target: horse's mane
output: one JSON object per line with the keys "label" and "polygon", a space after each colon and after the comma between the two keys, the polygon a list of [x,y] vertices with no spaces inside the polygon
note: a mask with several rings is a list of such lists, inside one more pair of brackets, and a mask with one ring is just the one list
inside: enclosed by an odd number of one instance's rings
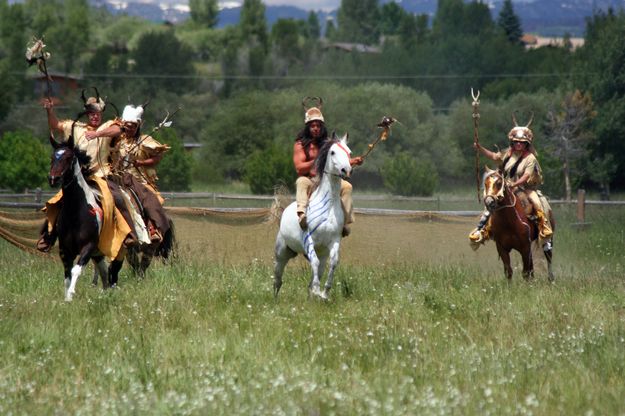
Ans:
{"label": "horse's mane", "polygon": [[338,143],[339,140],[331,139],[326,141],[325,141],[320,149],[316,159],[314,163],[315,170],[319,181],[321,181],[325,172],[324,172],[327,161],[329,150],[333,144]]}
{"label": "horse's mane", "polygon": [[77,147],[71,147],[66,143],[61,144],[66,147],[71,149],[79,164],[84,177],[88,177],[93,173],[93,169],[90,167],[91,163],[91,158],[85,151],[80,149]]}

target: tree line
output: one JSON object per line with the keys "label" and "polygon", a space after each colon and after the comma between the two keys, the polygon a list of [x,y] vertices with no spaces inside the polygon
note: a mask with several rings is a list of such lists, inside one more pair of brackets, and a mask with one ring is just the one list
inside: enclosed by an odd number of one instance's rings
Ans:
{"label": "tree line", "polygon": [[[95,85],[116,104],[151,101],[145,123],[155,124],[166,112],[182,106],[166,139],[179,144],[171,181],[166,168],[160,175],[167,187],[188,189],[191,182],[246,181],[253,192],[266,193],[279,181],[291,185],[295,175],[290,158],[293,140],[303,124],[302,96],[322,95],[328,128],[350,132],[352,151],[360,154],[378,133],[375,125],[384,114],[396,117],[402,123],[393,128],[392,136],[354,176],[355,186],[383,189],[396,193],[428,195],[449,184],[469,184],[473,161],[470,87],[481,91],[480,141],[489,146],[505,147],[513,111],[519,120],[534,116],[535,144],[547,177],[546,190],[553,196],[568,196],[577,186],[594,187],[606,193],[625,186],[625,159],[621,157],[625,133],[625,52],[613,46],[625,40],[625,14],[610,10],[587,19],[584,47],[573,50],[571,43],[528,50],[521,41],[522,25],[509,0],[494,19],[486,5],[479,1],[439,0],[435,16],[409,14],[394,2],[380,4],[379,0],[342,0],[336,21],[320,22],[316,13],[310,12],[306,20],[281,19],[269,28],[261,0],[244,0],[238,25],[217,29],[217,0],[191,0],[191,19],[178,24],[158,24],[89,6],[86,0],[30,0],[13,4],[0,0],[0,133],[29,132],[41,144],[47,135],[44,111],[38,109],[31,78],[24,62],[24,48],[31,36],[43,36],[53,55],[49,63],[56,72],[81,75],[81,87]],[[182,150],[181,141],[204,144],[192,160]],[[79,99],[64,96],[68,118],[78,111]],[[186,177],[176,174],[179,164],[185,165]],[[0,188],[11,182],[0,172]],[[354,50],[336,47],[348,45]]]}

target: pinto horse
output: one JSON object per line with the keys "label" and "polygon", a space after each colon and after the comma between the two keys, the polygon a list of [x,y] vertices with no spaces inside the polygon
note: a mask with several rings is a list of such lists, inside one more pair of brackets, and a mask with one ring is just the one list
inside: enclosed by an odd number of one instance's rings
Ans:
{"label": "pinto horse", "polygon": [[[90,159],[88,155],[74,146],[73,136],[66,143],[58,143],[50,136],[50,142],[54,150],[52,157],[48,180],[51,187],[61,186],[63,193],[62,205],[56,223],[58,237],[60,257],[64,266],[65,286],[65,301],[71,301],[75,293],[76,283],[85,265],[92,259],[101,278],[103,289],[110,287],[111,277],[117,282],[117,274],[124,258],[113,260],[111,269],[114,276],[109,276],[105,259],[98,249],[99,236],[102,224],[102,211],[96,191],[89,186],[85,178],[88,174]],[[77,256],[78,260],[74,266],[74,261]]]}
{"label": "pinto horse", "polygon": [[[327,301],[333,283],[334,273],[338,264],[341,235],[345,220],[340,197],[341,180],[350,176],[351,172],[350,157],[351,152],[347,146],[347,134],[339,139],[333,134],[333,138],[323,145],[315,162],[316,170],[319,181],[318,185],[311,195],[306,213],[308,221],[308,226],[306,230],[302,230],[299,225],[295,202],[291,203],[283,212],[275,245],[274,288],[274,294],[276,298],[282,284],[282,277],[285,267],[289,260],[299,254],[303,254],[310,263],[312,270],[312,276],[309,285],[309,294]],[[324,289],[320,291],[320,279],[324,272],[328,256],[330,260],[330,267]]]}
{"label": "pinto horse", "polygon": [[[533,278],[532,242],[538,242],[538,227],[536,222],[528,219],[522,201],[507,184],[501,172],[486,168],[483,181],[484,187],[484,204],[490,215],[490,234],[496,245],[498,253],[504,265],[504,271],[508,279],[512,278],[513,272],[510,261],[510,253],[513,248],[521,254],[523,266],[523,276],[527,281]],[[552,244],[545,244],[543,249],[548,265],[548,278],[551,283],[555,280],[552,269]],[[553,218],[551,212],[545,214]],[[552,225],[555,231],[555,224],[552,220]]]}

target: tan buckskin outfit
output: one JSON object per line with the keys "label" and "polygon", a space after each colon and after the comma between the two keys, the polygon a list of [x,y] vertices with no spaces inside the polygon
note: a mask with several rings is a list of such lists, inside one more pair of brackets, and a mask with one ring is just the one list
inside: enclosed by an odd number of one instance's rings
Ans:
{"label": "tan buckskin outfit", "polygon": [[[55,126],[57,130],[62,132],[62,141],[66,143],[73,134],[74,146],[83,151],[91,158],[90,167],[92,174],[87,180],[96,186],[100,193],[103,212],[103,221],[99,239],[98,248],[103,255],[113,258],[117,257],[126,239],[131,233],[131,229],[127,221],[119,210],[115,206],[113,194],[107,185],[106,178],[110,172],[110,162],[109,158],[112,138],[107,136],[99,137],[89,140],[86,136],[87,131],[104,131],[119,123],[113,119],[95,128],[85,123],[72,120],[62,120]],[[60,212],[63,195],[61,190],[47,202],[43,210],[47,215],[37,247],[40,251],[49,251],[56,238],[55,232],[56,221]],[[92,97],[84,103],[86,108],[91,110],[95,109],[101,112],[104,108],[104,103]]]}
{"label": "tan buckskin outfit", "polygon": [[[516,125],[508,134],[511,146],[503,152],[495,152],[485,151],[479,147],[490,159],[499,163],[503,168],[505,178],[518,188],[525,192],[533,206],[539,229],[539,236],[541,245],[550,244],[550,240],[553,233],[547,213],[551,210],[547,199],[539,193],[538,188],[543,182],[542,171],[536,156],[536,152],[533,146],[533,134],[529,127],[530,123],[524,127]],[[473,249],[478,249],[479,245],[489,239],[490,225],[490,213],[487,211],[482,214],[479,224],[468,236]],[[515,150],[515,143],[525,143],[523,150]]]}

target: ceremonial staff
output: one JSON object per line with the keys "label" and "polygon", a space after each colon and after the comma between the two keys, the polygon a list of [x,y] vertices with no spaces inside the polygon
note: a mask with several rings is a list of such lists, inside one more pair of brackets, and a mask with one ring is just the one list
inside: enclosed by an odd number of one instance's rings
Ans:
{"label": "ceremonial staff", "polygon": [[380,141],[385,141],[388,137],[390,133],[390,128],[393,123],[399,121],[392,117],[384,116],[381,121],[381,122],[376,125],[383,130],[382,131],[377,139],[372,143],[368,144],[368,149],[361,157],[363,161]]}
{"label": "ceremonial staff", "polygon": [[45,77],[47,89],[46,94],[49,101],[51,100],[51,79],[48,73],[46,61],[52,56],[49,52],[44,52],[45,45],[42,39],[33,38],[33,39],[27,46],[26,54],[26,59],[29,65],[30,66],[37,64],[38,69]]}
{"label": "ceremonial staff", "polygon": [[472,102],[472,108],[473,110],[472,115],[474,127],[474,143],[477,145],[475,151],[476,151],[475,158],[475,169],[477,192],[477,196],[478,204],[480,201],[480,190],[479,167],[479,131],[478,133],[479,125],[479,120],[480,116],[479,111],[479,97],[480,93],[478,89],[477,94],[474,93],[473,88],[471,88]]}

